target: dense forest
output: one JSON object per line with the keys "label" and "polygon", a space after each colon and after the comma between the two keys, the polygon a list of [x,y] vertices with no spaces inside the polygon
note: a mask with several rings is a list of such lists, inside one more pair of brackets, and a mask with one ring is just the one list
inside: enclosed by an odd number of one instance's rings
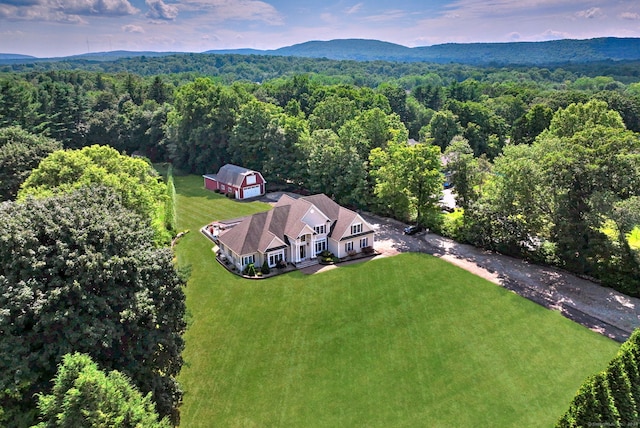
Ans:
{"label": "dense forest", "polygon": [[[170,192],[144,160],[171,163],[178,172],[200,174],[214,172],[226,162],[261,170],[272,189],[325,193],[343,205],[417,223],[466,243],[543,263],[558,266],[634,296],[640,296],[640,87],[637,68],[629,64],[599,64],[581,70],[529,68],[482,68],[457,65],[374,63],[250,56],[182,55],[77,65],[54,63],[7,67],[0,77],[0,182],[3,239],[0,283],[13,291],[2,296],[0,348],[16,356],[0,381],[0,407],[5,415],[48,415],[57,393],[46,389],[63,357],[72,351],[86,353],[103,367],[123,372],[143,394],[150,394],[160,416],[176,421],[181,393],[173,377],[180,370],[184,308],[180,287],[184,283],[164,246],[172,227],[163,223],[163,201]],[[94,338],[104,333],[89,321],[108,297],[131,319],[125,332],[109,326],[116,348],[126,336],[144,338],[152,332],[161,345],[125,342],[133,351],[115,354],[111,345],[97,343],[36,350],[17,339],[37,322],[43,303],[24,296],[41,293],[53,311],[64,310],[57,297],[69,276],[90,291],[77,297],[88,305],[78,322]],[[106,284],[127,280],[134,292],[106,297],[88,284],[84,267]],[[459,208],[452,213],[443,212],[438,202],[446,174],[453,187]],[[91,262],[104,258],[114,265],[125,264],[134,276],[119,279],[109,265]],[[49,297],[42,287],[52,276],[59,275],[60,291]],[[78,355],[64,363],[79,364],[99,377],[91,362]],[[56,331],[59,315],[50,315],[39,328]],[[75,224],[101,229],[100,239],[85,235]],[[29,275],[44,266],[52,267],[33,284],[28,281]],[[57,242],[55,254],[46,253],[37,242]],[[97,186],[98,201],[87,194],[89,186]],[[79,256],[76,267],[62,260]],[[122,160],[122,155],[136,155],[137,162]],[[27,355],[42,357],[30,364]],[[138,182],[145,191],[133,192]],[[129,255],[120,261],[118,251]],[[20,312],[27,300],[29,311]],[[15,369],[25,374],[14,378]]]}

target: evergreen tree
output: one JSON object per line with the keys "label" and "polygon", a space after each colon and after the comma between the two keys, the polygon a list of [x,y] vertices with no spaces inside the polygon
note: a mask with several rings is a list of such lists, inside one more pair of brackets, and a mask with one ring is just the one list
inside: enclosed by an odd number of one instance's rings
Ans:
{"label": "evergreen tree", "polygon": [[637,358],[640,354],[640,329],[636,329],[631,336],[621,347],[617,355],[608,366],[607,370],[589,378],[582,384],[567,411],[559,420],[556,427],[571,428],[595,426],[609,426],[614,427],[637,426],[640,422],[636,397],[640,385],[637,367]]}
{"label": "evergreen tree", "polygon": [[89,356],[84,354],[75,353],[65,355],[54,379],[52,391],[50,395],[38,394],[38,406],[42,421],[35,428],[119,427],[124,428],[167,428],[171,426],[168,419],[159,420],[150,394],[143,396],[125,375],[115,370],[105,374]]}
{"label": "evergreen tree", "polygon": [[37,167],[41,160],[48,156],[52,152],[62,149],[62,144],[52,139],[42,136],[29,133],[18,126],[14,126],[6,128],[0,128],[0,200],[14,199],[17,195],[21,184],[25,181],[33,169]]}

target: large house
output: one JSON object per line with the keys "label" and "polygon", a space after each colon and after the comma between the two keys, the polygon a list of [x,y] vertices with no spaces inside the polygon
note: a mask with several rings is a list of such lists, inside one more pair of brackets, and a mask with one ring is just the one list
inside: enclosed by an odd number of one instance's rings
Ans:
{"label": "large house", "polygon": [[243,167],[231,164],[226,164],[220,168],[217,174],[209,174],[203,175],[205,188],[225,194],[232,194],[235,199],[246,199],[264,195],[266,182],[260,172],[251,170]]}
{"label": "large house", "polygon": [[260,267],[266,259],[269,266],[273,267],[283,262],[292,263],[299,267],[317,263],[317,255],[326,250],[341,258],[361,252],[371,251],[374,244],[374,228],[358,214],[337,204],[323,193],[296,199],[284,194],[271,210],[246,217],[227,230],[221,232],[218,236],[218,244],[221,254],[241,272],[250,263]]}

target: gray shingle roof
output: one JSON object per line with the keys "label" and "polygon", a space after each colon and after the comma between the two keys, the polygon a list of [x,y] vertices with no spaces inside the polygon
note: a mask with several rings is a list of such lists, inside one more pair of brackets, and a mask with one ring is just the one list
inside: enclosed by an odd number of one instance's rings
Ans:
{"label": "gray shingle roof", "polygon": [[239,255],[251,254],[259,251],[263,253],[267,251],[269,244],[277,237],[283,244],[288,243],[287,237],[294,239],[298,237],[306,225],[301,219],[313,205],[331,219],[332,229],[331,234],[339,239],[358,214],[339,205],[324,194],[317,194],[296,199],[284,194],[271,211],[258,213],[246,218],[236,226],[220,234],[219,241]]}
{"label": "gray shingle roof", "polygon": [[217,174],[209,175],[206,176],[212,178],[221,183],[237,187],[241,186],[245,176],[254,173],[258,174],[258,172],[239,166],[231,164],[226,164],[220,168]]}

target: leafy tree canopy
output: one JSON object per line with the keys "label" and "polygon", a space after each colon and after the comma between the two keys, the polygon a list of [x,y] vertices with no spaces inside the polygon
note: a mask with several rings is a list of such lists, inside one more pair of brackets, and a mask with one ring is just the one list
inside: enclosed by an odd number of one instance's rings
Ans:
{"label": "leafy tree canopy", "polygon": [[112,188],[121,195],[123,205],[153,223],[156,230],[156,241],[162,241],[164,233],[162,222],[158,221],[166,192],[166,186],[160,179],[157,173],[146,160],[119,154],[115,149],[107,146],[94,145],[77,150],[56,151],[45,158],[24,183],[18,194],[18,200],[24,200],[27,196],[44,197],[67,192],[85,186],[105,185]]}
{"label": "leafy tree canopy", "polygon": [[170,249],[153,247],[153,232],[141,217],[122,205],[121,198],[109,188],[93,186],[46,198],[27,198],[20,202],[6,202],[0,205],[0,351],[2,357],[0,375],[0,407],[5,410],[6,424],[35,409],[34,393],[46,391],[62,356],[71,352],[88,353],[102,368],[123,371],[144,394],[151,392],[159,414],[176,416],[175,410],[182,396],[175,379],[182,365],[182,358],[185,306],[182,280],[176,272]]}
{"label": "leafy tree canopy", "polygon": [[27,178],[33,169],[37,167],[41,160],[54,151],[62,149],[62,144],[54,140],[41,135],[37,135],[27,132],[17,125],[5,128],[0,128],[0,200],[14,199],[19,191],[20,186]]}
{"label": "leafy tree canopy", "polygon": [[38,395],[38,404],[42,421],[35,428],[115,427],[130,428],[138,427],[159,428],[170,428],[170,422],[165,418],[160,422],[150,395],[143,396],[124,374],[114,370],[105,375],[89,355],[76,353],[65,355],[54,379],[52,393],[48,395]]}
{"label": "leafy tree canopy", "polygon": [[192,172],[201,173],[216,171],[226,162],[227,148],[231,132],[235,124],[241,101],[240,95],[234,89],[215,84],[210,78],[199,78],[177,89],[175,96],[174,108],[167,117],[169,150],[176,166]]}

